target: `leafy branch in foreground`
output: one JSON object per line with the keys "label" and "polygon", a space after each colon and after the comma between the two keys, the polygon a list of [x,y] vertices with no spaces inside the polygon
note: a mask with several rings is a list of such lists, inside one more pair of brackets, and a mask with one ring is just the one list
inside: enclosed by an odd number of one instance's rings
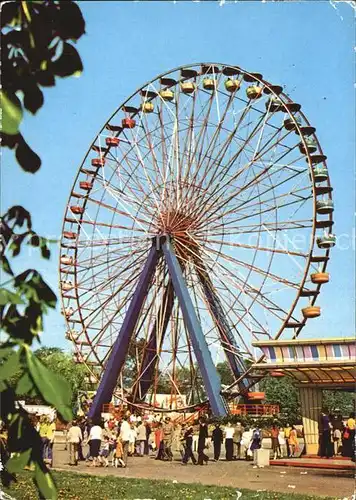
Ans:
{"label": "leafy branch in foreground", "polygon": [[44,103],[44,96],[41,88],[55,86],[55,77],[79,76],[83,70],[82,61],[77,51],[70,41],[76,42],[85,32],[85,23],[78,5],[71,1],[50,1],[15,1],[2,4],[1,15],[2,88],[0,92],[2,111],[2,145],[15,150],[16,158],[23,170],[34,173],[41,167],[41,159],[29,146],[19,130],[23,115],[25,110],[35,115]]}
{"label": "leafy branch in foreground", "polygon": [[[42,458],[40,437],[33,427],[28,414],[16,404],[18,396],[24,394],[39,396],[45,401],[56,408],[65,420],[72,419],[71,406],[72,396],[69,384],[51,371],[32,353],[31,346],[34,340],[38,339],[43,329],[43,317],[50,308],[54,308],[57,300],[55,295],[36,270],[30,269],[16,275],[11,267],[8,256],[18,256],[25,245],[39,248],[43,257],[50,258],[50,251],[47,240],[39,236],[32,228],[31,214],[18,205],[10,209],[1,220],[1,263],[2,275],[7,277],[6,282],[0,286],[0,322],[8,339],[0,347],[0,380],[1,402],[0,415],[8,431],[8,451],[14,455],[7,461],[6,467],[8,474],[2,477],[6,483],[12,479],[11,473],[19,472],[24,466],[35,463],[35,482],[44,498],[56,498],[56,488],[50,473]],[[16,385],[12,384],[14,375],[16,375]]]}
{"label": "leafy branch in foreground", "polygon": [[[1,274],[6,281],[0,285],[0,321],[7,340],[0,346],[0,387],[1,395],[0,416],[8,431],[8,452],[13,454],[1,472],[1,480],[7,484],[14,478],[13,474],[29,463],[35,463],[35,482],[41,497],[51,499],[57,498],[57,490],[53,479],[42,458],[41,440],[31,423],[28,414],[16,405],[17,396],[25,394],[38,396],[56,408],[65,420],[71,419],[71,392],[67,382],[51,372],[31,351],[33,340],[38,338],[43,329],[43,317],[49,309],[55,307],[56,297],[36,269],[29,269],[15,276],[9,258],[19,255],[24,246],[37,247],[45,260],[50,257],[49,242],[33,231],[31,216],[23,207],[14,206],[1,218],[0,262]],[[71,42],[76,42],[85,32],[85,23],[78,5],[71,1],[44,0],[40,1],[15,1],[1,4],[2,87],[0,93],[2,112],[2,146],[14,150],[16,159],[24,171],[34,173],[41,167],[41,159],[29,146],[20,132],[20,127],[25,111],[35,115],[45,102],[42,88],[55,86],[56,77],[79,76],[83,69],[81,58]]]}

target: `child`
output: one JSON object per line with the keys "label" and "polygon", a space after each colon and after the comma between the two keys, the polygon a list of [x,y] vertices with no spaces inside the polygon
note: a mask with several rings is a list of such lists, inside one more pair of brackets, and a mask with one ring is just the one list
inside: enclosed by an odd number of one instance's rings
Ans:
{"label": "child", "polygon": [[107,436],[105,436],[104,441],[104,443],[99,455],[99,459],[102,464],[106,467],[108,467],[109,463],[108,459],[109,453],[109,448],[110,446],[109,441],[109,437]]}
{"label": "child", "polygon": [[119,463],[122,467],[126,467],[126,465],[123,460],[123,448],[122,443],[120,438],[118,437],[117,439],[115,455],[115,467],[118,467]]}

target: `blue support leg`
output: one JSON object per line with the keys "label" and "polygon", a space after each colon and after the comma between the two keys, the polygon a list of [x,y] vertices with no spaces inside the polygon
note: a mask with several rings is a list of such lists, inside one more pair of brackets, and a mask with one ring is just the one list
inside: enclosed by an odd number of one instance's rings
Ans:
{"label": "blue support leg", "polygon": [[162,249],[167,263],[171,279],[182,310],[184,321],[189,333],[195,354],[202,376],[212,411],[215,416],[225,416],[229,413],[224,400],[221,394],[221,387],[220,378],[213,363],[209,349],[207,344],[186,285],[180,265],[171,244],[168,239],[162,243]]}
{"label": "blue support leg", "polygon": [[147,295],[148,290],[158,259],[160,252],[153,244],[138,282],[136,289],[132,298],[119,334],[114,344],[107,363],[92,405],[88,415],[91,418],[100,416],[103,404],[110,403],[118,378],[120,372],[125,361],[132,334],[135,328],[145,299]]}

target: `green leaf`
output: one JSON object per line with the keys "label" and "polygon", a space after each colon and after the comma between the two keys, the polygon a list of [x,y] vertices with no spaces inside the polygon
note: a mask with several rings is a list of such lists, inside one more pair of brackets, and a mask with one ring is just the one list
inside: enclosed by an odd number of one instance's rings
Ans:
{"label": "green leaf", "polygon": [[0,359],[6,358],[12,351],[13,353],[13,347],[7,347],[1,346],[0,349]]}
{"label": "green leaf", "polygon": [[57,31],[59,35],[62,39],[71,39],[76,40],[80,38],[85,32],[85,22],[79,7],[76,3],[72,2],[60,2],[60,10],[56,19],[57,25],[56,24]]}
{"label": "green leaf", "polygon": [[27,373],[24,373],[24,374],[19,380],[16,387],[16,391],[15,391],[17,395],[23,395],[29,393],[33,388],[33,383],[30,377]]}
{"label": "green leaf", "polygon": [[32,353],[28,348],[26,354],[27,362],[31,377],[41,395],[49,404],[54,406],[63,417],[66,420],[72,420],[72,412],[70,406],[71,405],[72,393],[70,386],[65,379],[58,376],[46,368]]}
{"label": "green leaf", "polygon": [[30,213],[20,205],[15,205],[17,206],[13,206],[6,212],[5,217],[8,221],[15,220],[15,224],[21,227],[22,227],[25,222],[29,230],[30,229],[32,228],[32,222]]}
{"label": "green leaf", "polygon": [[24,303],[19,295],[9,291],[9,290],[2,288],[0,288],[0,305],[15,304],[22,304]]}
{"label": "green leaf", "polygon": [[13,94],[11,96],[1,89],[0,93],[2,112],[2,131],[7,134],[12,135],[18,134],[19,128],[20,122],[21,124],[23,114],[20,100]]}
{"label": "green leaf", "polygon": [[81,59],[76,49],[69,43],[65,42],[63,45],[63,49],[62,53],[59,58],[52,63],[52,68],[54,73],[61,77],[72,76],[75,72],[77,77],[78,72],[83,72],[83,67]]}
{"label": "green leaf", "polygon": [[34,115],[43,105],[44,101],[43,93],[36,84],[24,88],[24,107]]}
{"label": "green leaf", "polygon": [[7,462],[6,467],[8,471],[8,472],[13,473],[20,472],[29,462],[31,454],[31,448],[21,453],[15,453]]}
{"label": "green leaf", "polygon": [[56,500],[58,497],[57,489],[54,481],[49,471],[47,470],[43,471],[38,463],[37,465],[36,463],[35,476],[34,480],[43,497],[47,500]]}
{"label": "green leaf", "polygon": [[5,361],[0,367],[0,380],[7,380],[17,373],[20,367],[19,351],[14,351]]}
{"label": "green leaf", "polygon": [[39,156],[32,150],[22,136],[21,137],[18,142],[15,155],[18,162],[21,166],[24,171],[34,173],[39,169],[41,165],[41,160]]}
{"label": "green leaf", "polygon": [[11,275],[13,275],[14,274],[9,263],[7,258],[3,255],[0,258],[1,264],[1,268],[2,266],[3,271]]}

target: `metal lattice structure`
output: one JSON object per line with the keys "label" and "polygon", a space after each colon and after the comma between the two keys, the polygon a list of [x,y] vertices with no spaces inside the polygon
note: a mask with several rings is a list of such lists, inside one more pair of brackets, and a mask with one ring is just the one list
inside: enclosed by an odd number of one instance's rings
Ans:
{"label": "metal lattice structure", "polygon": [[87,365],[93,379],[101,380],[98,393],[105,394],[100,402],[110,402],[112,392],[122,400],[138,406],[156,408],[156,394],[169,391],[173,408],[180,409],[194,408],[209,400],[216,414],[224,413],[215,365],[226,360],[240,393],[245,393],[253,384],[247,365],[259,357],[251,343],[262,340],[297,337],[308,319],[321,314],[315,303],[321,287],[329,278],[326,268],[330,249],[335,243],[332,227],[333,201],[326,160],[313,128],[301,110],[301,106],[290,99],[281,86],[269,84],[260,74],[247,72],[238,67],[214,63],[206,63],[177,68],[145,84],[119,107],[100,131],[88,151],[75,179],[64,218],[60,267],[63,310],[68,326],[67,338],[74,342],[76,360]]}

